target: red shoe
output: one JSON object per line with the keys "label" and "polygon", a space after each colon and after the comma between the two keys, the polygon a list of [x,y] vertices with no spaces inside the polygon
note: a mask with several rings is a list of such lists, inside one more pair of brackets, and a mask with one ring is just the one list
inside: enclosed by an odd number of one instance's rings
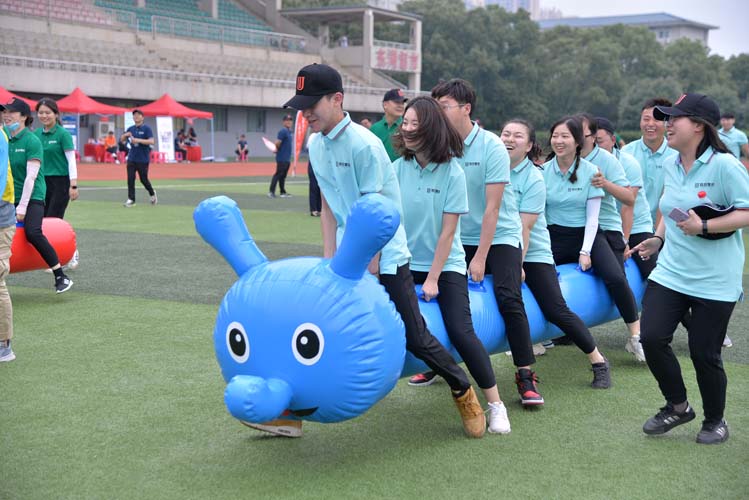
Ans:
{"label": "red shoe", "polygon": [[516,382],[521,399],[521,403],[525,406],[535,406],[544,404],[544,400],[538,391],[537,387],[538,379],[536,373],[529,369],[519,369],[516,375]]}
{"label": "red shoe", "polygon": [[435,372],[431,371],[418,374],[411,377],[408,382],[408,385],[415,386],[429,386],[437,380],[437,376]]}

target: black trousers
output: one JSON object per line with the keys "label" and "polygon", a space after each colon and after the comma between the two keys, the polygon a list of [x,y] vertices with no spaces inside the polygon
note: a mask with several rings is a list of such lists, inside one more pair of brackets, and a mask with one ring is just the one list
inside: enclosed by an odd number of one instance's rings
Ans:
{"label": "black trousers", "polygon": [[[643,280],[647,280],[650,274],[656,266],[657,260],[657,254],[652,256],[647,260],[643,260],[639,255],[639,253],[634,253],[631,258],[633,259],[639,270]],[[646,232],[642,233],[631,234],[629,240],[629,245],[630,249],[641,243],[643,241],[653,236],[653,233]]]}
{"label": "black trousers", "polygon": [[[494,292],[499,311],[504,321],[506,336],[512,353],[515,366],[528,366],[535,363],[530,336],[530,330],[521,292],[522,280],[522,250],[518,247],[513,247],[509,245],[499,244],[491,246],[486,259],[486,274],[492,274],[494,283]],[[478,246],[464,245],[467,266],[475,255]]]}
{"label": "black trousers", "polygon": [[270,192],[275,194],[276,185],[278,182],[280,194],[286,194],[285,185],[285,181],[290,166],[290,162],[276,162],[276,171],[272,179],[270,186]]}
{"label": "black trousers", "polygon": [[39,253],[50,269],[60,263],[56,252],[42,232],[42,222],[44,215],[44,202],[37,200],[30,200],[24,220],[24,229],[27,240]]}
{"label": "black trousers", "polygon": [[729,302],[705,299],[686,295],[663,286],[653,281],[649,281],[643,300],[643,310],[641,328],[641,342],[648,366],[656,379],[664,398],[672,404],[680,404],[688,399],[679,363],[670,346],[676,327],[687,311],[692,311],[688,329],[688,345],[702,399],[705,421],[718,422],[723,418],[726,400],[727,379],[722,363],[721,350],[735,302]]}
{"label": "black trousers", "polygon": [[561,292],[555,266],[550,264],[530,262],[526,262],[522,265],[525,272],[525,283],[533,294],[545,318],[551,323],[555,325],[579,347],[584,353],[589,354],[595,350],[596,344],[590,332],[580,317],[570,310]]}
{"label": "black trousers", "polygon": [[[441,273],[438,280],[439,294],[436,299],[438,303],[448,336],[452,344],[463,360],[466,366],[480,388],[487,389],[497,384],[488,353],[474,331],[470,307],[466,275],[451,271],[446,271]],[[428,272],[411,271],[416,284],[422,284],[427,280]]]}
{"label": "black trousers", "polygon": [[309,190],[309,202],[310,212],[321,212],[321,192],[311,163],[308,164]]}
{"label": "black trousers", "polygon": [[[591,259],[593,270],[603,281],[625,323],[629,324],[638,320],[637,304],[626,277],[624,270],[623,254],[625,247],[622,233],[615,231],[604,231],[598,230],[591,251]],[[579,262],[579,254],[584,238],[584,227],[568,227],[556,225],[548,225],[553,255],[556,265]]]}
{"label": "black trousers", "polygon": [[425,362],[430,369],[445,379],[452,390],[457,391],[465,391],[471,386],[466,375],[443,345],[428,330],[424,319],[419,310],[413,277],[407,265],[398,267],[395,275],[380,274],[380,282],[388,293],[404,323],[406,335],[406,348],[417,358]]}
{"label": "black trousers", "polygon": [[70,180],[68,176],[45,176],[46,188],[46,194],[44,208],[44,217],[50,217],[63,218],[70,199],[69,194],[70,184]]}
{"label": "black trousers", "polygon": [[150,196],[154,196],[155,192],[148,178],[149,163],[127,162],[127,175],[128,199],[135,201],[135,176],[137,171],[141,183],[148,192]]}

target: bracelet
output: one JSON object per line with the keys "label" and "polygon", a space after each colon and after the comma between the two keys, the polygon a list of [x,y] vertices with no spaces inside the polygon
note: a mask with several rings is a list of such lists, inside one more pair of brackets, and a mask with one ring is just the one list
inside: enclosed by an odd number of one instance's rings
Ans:
{"label": "bracelet", "polygon": [[590,256],[590,252],[585,250],[580,250],[579,253],[581,255],[588,256],[588,257]]}
{"label": "bracelet", "polygon": [[702,235],[707,237],[708,233],[707,220],[702,219]]}
{"label": "bracelet", "polygon": [[665,242],[664,238],[658,235],[653,235],[653,237],[659,239],[661,242],[659,249],[659,250],[662,249],[665,243]]}

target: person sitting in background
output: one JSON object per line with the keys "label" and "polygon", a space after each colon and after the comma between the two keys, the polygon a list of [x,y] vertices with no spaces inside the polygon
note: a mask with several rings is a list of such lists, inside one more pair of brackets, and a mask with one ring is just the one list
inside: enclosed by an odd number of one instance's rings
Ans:
{"label": "person sitting in background", "polygon": [[241,134],[236,147],[235,152],[238,161],[244,161],[248,159],[249,153],[249,149],[247,143],[245,134]]}
{"label": "person sitting in background", "polygon": [[107,153],[111,154],[112,158],[114,159],[117,164],[120,161],[117,159],[118,147],[117,140],[114,134],[114,131],[109,131],[107,135],[104,139],[104,145]]}
{"label": "person sitting in background", "polygon": [[[187,160],[187,153],[184,134],[180,131],[177,136],[174,140],[174,144],[175,158],[179,161],[183,160]],[[177,153],[181,154],[181,158],[177,158]]]}
{"label": "person sitting in background", "polygon": [[190,146],[194,146],[198,145],[197,136],[197,135],[193,127],[188,128],[188,133],[184,136],[186,145]]}

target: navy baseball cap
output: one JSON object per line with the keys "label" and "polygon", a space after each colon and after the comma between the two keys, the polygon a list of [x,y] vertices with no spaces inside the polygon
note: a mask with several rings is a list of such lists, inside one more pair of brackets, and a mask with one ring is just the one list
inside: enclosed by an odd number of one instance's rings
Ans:
{"label": "navy baseball cap", "polygon": [[720,122],[720,111],[718,105],[709,97],[703,94],[685,93],[677,99],[672,107],[662,106],[656,106],[653,111],[653,115],[656,120],[665,120],[669,117],[676,117],[685,116],[698,117],[703,119],[715,126]]}
{"label": "navy baseball cap", "polygon": [[615,134],[615,128],[612,122],[606,118],[602,117],[596,117],[596,123],[598,129],[603,129],[611,134]]}
{"label": "navy baseball cap", "polygon": [[408,99],[405,97],[402,89],[391,89],[384,94],[383,102],[390,101],[401,103],[406,102]]}
{"label": "navy baseball cap", "polygon": [[24,116],[31,116],[31,109],[29,105],[24,101],[14,96],[10,101],[5,104],[1,106],[2,110],[7,110],[13,112],[20,112]]}
{"label": "navy baseball cap", "polygon": [[283,105],[284,108],[292,108],[298,110],[304,110],[312,107],[324,96],[338,92],[343,93],[342,79],[340,73],[328,65],[315,63],[304,67],[299,71],[296,80],[296,95]]}

